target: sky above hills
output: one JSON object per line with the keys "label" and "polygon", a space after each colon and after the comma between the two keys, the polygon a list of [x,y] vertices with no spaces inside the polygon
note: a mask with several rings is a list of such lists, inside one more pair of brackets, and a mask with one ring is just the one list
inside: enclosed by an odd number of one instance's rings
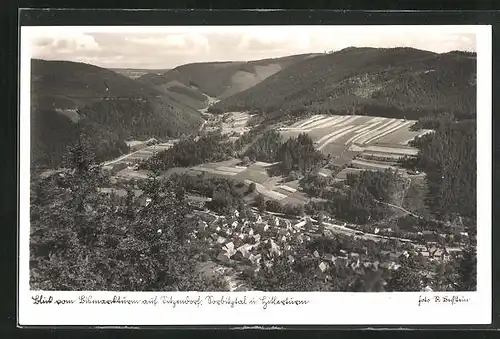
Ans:
{"label": "sky above hills", "polygon": [[455,50],[476,51],[476,36],[471,26],[232,26],[218,26],[109,27],[31,27],[29,32],[31,57],[49,60],[65,60],[89,63],[102,67],[115,68],[169,69],[186,63],[216,61],[245,61],[307,53],[320,53],[350,47],[411,47],[441,53]]}

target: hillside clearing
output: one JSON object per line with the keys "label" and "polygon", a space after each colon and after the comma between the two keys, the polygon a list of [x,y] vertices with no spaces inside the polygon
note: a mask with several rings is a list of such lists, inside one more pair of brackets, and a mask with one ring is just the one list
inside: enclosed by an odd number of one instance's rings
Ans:
{"label": "hillside clearing", "polygon": [[[317,149],[334,157],[345,158],[343,162],[348,161],[358,153],[355,152],[361,152],[365,150],[399,154],[398,149],[390,149],[391,146],[397,147],[402,145],[416,136],[425,133],[421,131],[415,132],[408,128],[417,121],[411,120],[398,119],[379,117],[357,116],[336,116],[314,115],[294,123],[289,127],[281,127],[279,130],[284,139],[291,137],[296,137],[302,133],[306,133],[312,138]],[[368,149],[366,148],[382,142],[388,146],[383,149]],[[401,151],[407,155],[416,155],[416,149]]]}

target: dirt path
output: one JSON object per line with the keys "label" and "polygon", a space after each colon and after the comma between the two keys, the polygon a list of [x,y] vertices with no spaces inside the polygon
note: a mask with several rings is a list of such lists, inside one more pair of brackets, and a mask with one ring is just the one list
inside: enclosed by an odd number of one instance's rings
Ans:
{"label": "dirt path", "polygon": [[418,219],[422,219],[424,218],[414,213],[403,208],[403,207],[388,203],[380,201],[376,199],[374,199],[375,202],[389,206],[400,210],[404,212],[409,215],[410,215]]}
{"label": "dirt path", "polygon": [[126,154],[121,156],[120,157],[110,161],[102,163],[102,166],[108,166],[125,159],[132,155],[141,151],[142,151],[147,148],[146,146],[146,148],[142,149],[129,153]]}
{"label": "dirt path", "polygon": [[205,108],[199,109],[199,112],[203,114],[209,114],[208,111],[209,108],[213,105],[220,101],[220,99],[212,97],[209,96],[203,93],[202,94],[207,98],[206,103],[207,101],[207,105]]}

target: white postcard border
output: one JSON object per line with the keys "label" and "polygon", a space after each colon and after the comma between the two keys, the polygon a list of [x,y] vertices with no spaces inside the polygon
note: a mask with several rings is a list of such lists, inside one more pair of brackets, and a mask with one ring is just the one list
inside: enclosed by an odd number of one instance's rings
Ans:
{"label": "white postcard border", "polygon": [[[335,293],[313,292],[278,293],[244,292],[221,293],[181,292],[162,293],[146,292],[45,292],[29,291],[29,213],[30,149],[30,39],[40,33],[55,30],[71,30],[85,32],[155,32],[170,31],[172,27],[95,26],[51,27],[21,27],[20,85],[20,153],[19,200],[20,204],[19,227],[19,278],[18,321],[20,325],[246,325],[254,324],[263,325],[331,324],[336,325],[393,325],[410,324],[414,325],[461,324],[490,324],[492,315],[491,246],[492,221],[491,196],[492,160],[491,156],[492,84],[491,26],[369,26],[370,32],[384,33],[393,30],[418,30],[424,34],[436,28],[443,31],[461,33],[476,33],[477,51],[477,191],[478,217],[477,270],[477,292],[451,293],[425,293],[421,292],[387,293]],[[157,304],[138,304],[130,305],[122,303],[100,305],[86,304],[34,304],[32,297],[37,295],[52,296],[53,300],[77,299],[82,296],[90,297],[94,300],[120,298],[152,301],[157,300]],[[223,296],[246,301],[246,305],[237,304],[209,304],[207,295],[218,301]],[[199,297],[203,304],[198,307],[195,303],[187,305],[169,303],[170,297],[174,300],[195,300]],[[347,32],[361,32],[364,26],[344,26]],[[190,26],[192,30],[212,29],[206,26]],[[430,301],[419,306],[419,298],[428,297]],[[273,301],[264,309],[263,297]],[[305,300],[307,304],[295,305],[292,301]],[[451,302],[442,302],[447,296]],[[441,301],[435,303],[435,297],[439,297]],[[255,304],[249,302],[255,299]]]}

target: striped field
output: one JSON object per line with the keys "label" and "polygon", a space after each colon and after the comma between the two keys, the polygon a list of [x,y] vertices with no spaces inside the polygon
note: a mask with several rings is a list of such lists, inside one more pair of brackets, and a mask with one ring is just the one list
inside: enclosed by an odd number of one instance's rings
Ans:
{"label": "striped field", "polygon": [[288,127],[281,128],[280,130],[284,138],[295,137],[301,133],[308,133],[315,143],[318,150],[337,156],[351,145],[357,145],[363,147],[381,142],[390,144],[401,145],[405,145],[408,141],[421,134],[422,131],[413,132],[409,128],[417,121],[411,120],[350,115],[348,116],[334,116],[316,115],[299,121]]}
{"label": "striped field", "polygon": [[[427,130],[412,131],[411,126],[415,124],[415,120],[350,115],[344,116],[315,115],[308,118],[298,121],[287,127],[278,128],[284,139],[295,137],[302,133],[307,133],[311,138],[319,151],[332,156],[332,163],[339,166],[350,166],[354,171],[373,170],[384,170],[390,168],[397,168],[399,160],[408,156],[416,156],[419,150],[407,144],[415,138],[433,131]],[[336,177],[344,181],[346,173],[342,173]]]}
{"label": "striped field", "polygon": [[253,116],[248,113],[244,112],[234,112],[230,113],[227,113],[225,121],[222,124],[222,134],[234,134],[232,133],[242,134],[250,130],[247,126],[248,120]]}

